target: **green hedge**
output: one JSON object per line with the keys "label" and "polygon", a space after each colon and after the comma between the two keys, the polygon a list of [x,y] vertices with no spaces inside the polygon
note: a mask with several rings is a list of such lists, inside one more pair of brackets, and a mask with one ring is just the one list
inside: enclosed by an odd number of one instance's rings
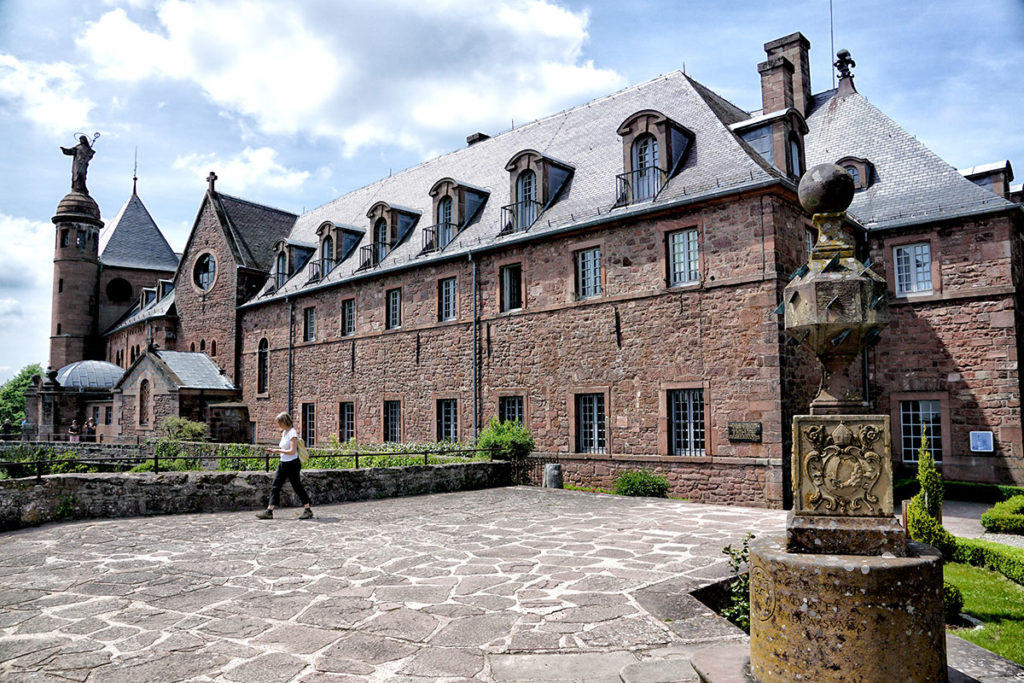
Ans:
{"label": "green hedge", "polygon": [[[972,482],[952,481],[944,481],[945,498],[951,500],[994,503],[1003,501],[1015,496],[1024,495],[1024,487],[1008,486]],[[900,479],[894,482],[894,500],[906,500],[917,494],[921,488],[917,479]]]}
{"label": "green hedge", "polygon": [[998,503],[982,515],[981,522],[987,531],[999,533],[1024,534],[1024,495],[1019,495]]}
{"label": "green hedge", "polygon": [[666,497],[670,487],[667,477],[645,470],[625,471],[615,479],[615,493],[619,495],[643,497]]}
{"label": "green hedge", "polygon": [[997,571],[1016,583],[1024,586],[1024,549],[978,539],[958,538],[955,551],[952,557],[953,561],[960,562]]}
{"label": "green hedge", "polygon": [[907,509],[907,528],[909,536],[913,540],[931,545],[940,551],[946,560],[952,559],[957,548],[958,539],[945,529],[935,518],[928,514],[922,496],[918,495],[911,500]]}

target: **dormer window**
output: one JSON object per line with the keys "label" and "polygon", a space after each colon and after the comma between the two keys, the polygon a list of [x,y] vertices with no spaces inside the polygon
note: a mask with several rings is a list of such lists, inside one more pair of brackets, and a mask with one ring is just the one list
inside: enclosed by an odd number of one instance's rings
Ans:
{"label": "dormer window", "polygon": [[450,243],[454,235],[454,228],[451,196],[444,196],[438,202],[436,218],[438,248],[442,249]]}
{"label": "dormer window", "polygon": [[386,220],[382,218],[377,221],[374,230],[374,241],[375,261],[378,263],[386,256],[389,242],[388,228]]}
{"label": "dormer window", "polygon": [[868,188],[873,182],[874,171],[871,162],[865,159],[851,156],[839,159],[836,164],[844,168],[854,181],[854,187],[856,191]]}
{"label": "dormer window", "polygon": [[693,142],[695,135],[686,128],[654,110],[645,110],[633,114],[622,123],[617,130],[623,141],[623,173],[616,175],[617,193],[616,207],[654,199],[672,176],[680,169]]}
{"label": "dormer window", "polygon": [[[274,284],[278,290],[296,273],[302,271],[314,256],[317,250],[316,244],[296,241],[289,238],[286,238],[278,241],[275,247],[275,263]],[[321,263],[317,259],[312,267],[318,271]]]}
{"label": "dormer window", "polygon": [[366,214],[372,225],[371,235],[372,242],[360,248],[360,263],[359,270],[377,266],[392,251],[404,241],[419,219],[421,213],[416,210],[398,206],[382,201],[377,201]]}
{"label": "dormer window", "polygon": [[279,289],[283,287],[288,278],[287,258],[286,254],[283,250],[278,253],[276,258],[275,279],[276,288]]}
{"label": "dormer window", "polygon": [[424,228],[422,254],[444,250],[466,226],[478,216],[489,194],[487,190],[448,178],[443,178],[435,183],[429,193],[433,200],[434,225]]}
{"label": "dormer window", "polygon": [[787,170],[789,175],[794,178],[800,178],[803,173],[803,169],[801,143],[799,136],[792,131],[789,135],[789,145],[787,161]]}
{"label": "dormer window", "polygon": [[501,222],[501,234],[526,231],[533,225],[544,210],[554,202],[572,174],[574,169],[571,165],[544,155],[534,150],[523,150],[515,155],[506,165],[506,169],[510,174],[510,194],[512,203],[502,207]]}
{"label": "dormer window", "polygon": [[321,244],[321,267],[322,275],[325,276],[334,268],[335,258],[334,240],[332,236],[326,235]]}
{"label": "dormer window", "polygon": [[767,162],[793,179],[798,179],[803,173],[805,167],[803,149],[803,136],[809,131],[804,118],[798,110],[792,107],[777,111],[732,124],[728,127]]}

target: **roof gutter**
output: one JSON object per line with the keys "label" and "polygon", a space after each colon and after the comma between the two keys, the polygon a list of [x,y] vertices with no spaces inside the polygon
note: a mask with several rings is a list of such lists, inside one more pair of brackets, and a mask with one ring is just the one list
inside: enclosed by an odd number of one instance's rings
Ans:
{"label": "roof gutter", "polygon": [[870,234],[884,233],[902,228],[924,224],[949,221],[964,218],[1003,213],[1011,213],[1015,211],[1024,212],[1024,206],[1013,204],[1008,201],[1005,205],[990,207],[983,207],[972,210],[968,210],[946,215],[923,215],[916,217],[909,217],[904,220],[886,224],[885,226],[876,228],[868,227],[866,231]]}

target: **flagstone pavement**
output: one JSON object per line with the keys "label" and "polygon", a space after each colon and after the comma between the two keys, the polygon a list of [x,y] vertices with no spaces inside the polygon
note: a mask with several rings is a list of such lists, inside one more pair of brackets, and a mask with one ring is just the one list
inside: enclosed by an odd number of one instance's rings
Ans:
{"label": "flagstone pavement", "polygon": [[295,510],[283,509],[273,521],[258,521],[252,513],[199,514],[65,523],[0,535],[0,679],[15,681],[394,681],[696,681],[688,660],[693,651],[710,643],[746,638],[690,596],[689,591],[729,574],[723,545],[740,542],[745,534],[782,531],[785,512],[520,487],[332,505],[317,508],[315,521],[297,521]]}

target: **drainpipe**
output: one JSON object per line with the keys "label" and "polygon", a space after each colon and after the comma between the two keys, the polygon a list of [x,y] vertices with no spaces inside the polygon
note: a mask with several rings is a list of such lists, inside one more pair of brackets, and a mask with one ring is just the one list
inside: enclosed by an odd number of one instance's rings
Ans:
{"label": "drainpipe", "polygon": [[293,330],[294,308],[294,300],[290,296],[288,299],[289,309],[288,355],[287,370],[287,410],[290,416],[293,408],[292,398],[293,376],[292,372],[293,360]]}
{"label": "drainpipe", "polygon": [[472,264],[472,291],[473,345],[473,427],[474,441],[478,440],[479,430],[478,418],[479,412],[478,406],[479,396],[479,383],[478,368],[479,364],[478,353],[478,305],[477,264],[471,251],[467,255],[469,260]]}

